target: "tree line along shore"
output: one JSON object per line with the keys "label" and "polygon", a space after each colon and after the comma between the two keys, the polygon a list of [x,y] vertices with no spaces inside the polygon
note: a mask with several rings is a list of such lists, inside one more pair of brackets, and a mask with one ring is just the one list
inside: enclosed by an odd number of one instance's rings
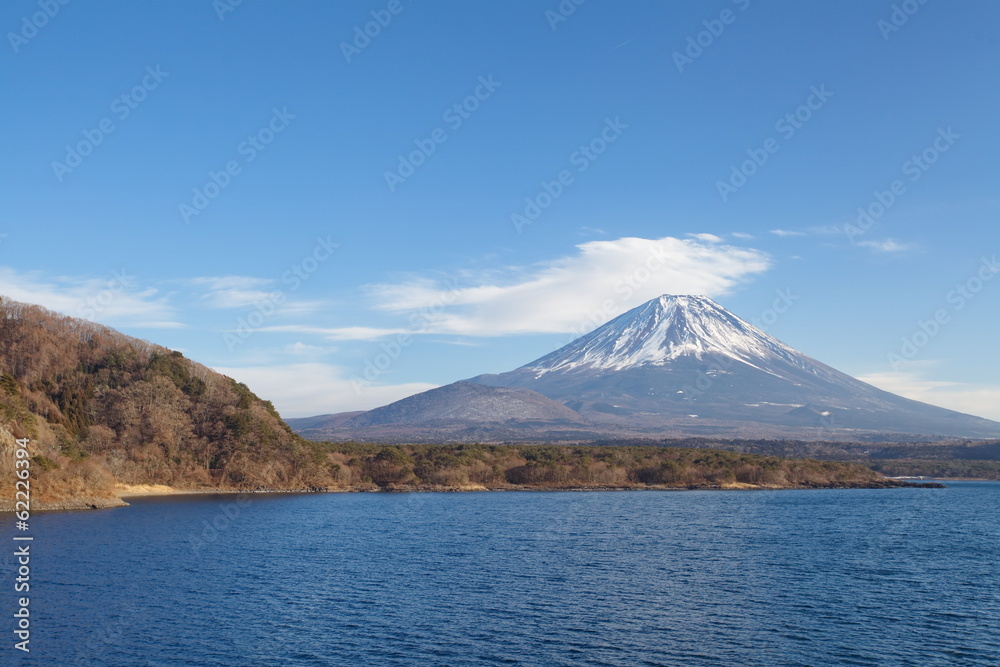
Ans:
{"label": "tree line along shore", "polygon": [[[60,456],[61,463],[37,454],[33,459],[34,509],[76,509],[121,506],[120,496],[184,492],[397,491],[693,489],[793,489],[890,488],[915,484],[889,479],[861,464],[752,455],[712,449],[689,449],[649,446],[537,445],[381,445],[350,443],[310,443],[309,466],[288,476],[283,469],[265,467],[248,473],[240,482],[194,480],[175,475],[158,478],[131,477],[123,481],[112,476],[102,455],[81,456],[73,461]],[[0,508],[7,510],[8,499]]]}

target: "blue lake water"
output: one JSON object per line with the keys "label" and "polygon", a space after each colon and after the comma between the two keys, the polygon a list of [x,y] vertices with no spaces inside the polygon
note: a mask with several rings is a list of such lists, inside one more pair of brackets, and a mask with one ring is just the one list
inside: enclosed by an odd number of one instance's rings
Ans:
{"label": "blue lake water", "polygon": [[[1000,483],[961,482],[942,489],[744,492],[647,492],[404,494],[337,494],[252,497],[238,505],[233,495],[136,500],[129,508],[32,516],[31,655],[13,649],[13,559],[3,559],[4,646],[0,647],[0,663],[16,665],[735,665],[1000,665]],[[2,514],[4,543],[12,546],[13,516]]]}

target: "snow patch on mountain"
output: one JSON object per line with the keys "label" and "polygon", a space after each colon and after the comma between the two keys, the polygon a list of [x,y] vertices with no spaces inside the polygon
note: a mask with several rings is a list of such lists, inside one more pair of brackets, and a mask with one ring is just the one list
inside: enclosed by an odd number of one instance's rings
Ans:
{"label": "snow patch on mountain", "polygon": [[691,356],[700,360],[709,355],[721,355],[770,373],[767,361],[782,361],[815,372],[808,360],[791,348],[734,315],[706,296],[663,295],[623,314],[566,346],[521,368],[535,373],[536,378],[553,371],[565,372],[581,369],[606,370],[620,370],[648,365],[661,366],[682,356]]}

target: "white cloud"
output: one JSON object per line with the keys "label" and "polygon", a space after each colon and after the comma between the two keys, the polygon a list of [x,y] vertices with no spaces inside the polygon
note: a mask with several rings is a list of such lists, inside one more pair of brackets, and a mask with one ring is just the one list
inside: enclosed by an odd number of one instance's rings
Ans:
{"label": "white cloud", "polygon": [[185,281],[186,283],[197,286],[202,286],[212,290],[243,289],[264,286],[272,283],[274,280],[247,276],[240,276],[230,275],[228,276],[205,276],[192,278]]}
{"label": "white cloud", "polygon": [[138,321],[134,322],[130,322],[129,326],[137,328],[166,329],[174,329],[187,328],[188,325],[180,322],[172,321]]}
{"label": "white cloud", "polygon": [[808,232],[819,235],[840,235],[845,234],[845,226],[836,224],[828,224],[826,225],[821,225],[810,227]]}
{"label": "white cloud", "polygon": [[206,302],[208,306],[214,309],[230,309],[250,307],[258,303],[274,301],[279,298],[278,293],[259,290],[234,290],[218,290],[202,296],[202,300]]}
{"label": "white cloud", "polygon": [[138,288],[135,278],[124,269],[108,272],[107,276],[98,278],[91,277],[45,276],[38,272],[22,273],[8,267],[0,267],[0,294],[22,302],[39,305],[62,314],[114,326],[123,326],[157,328],[176,328],[186,326],[176,320],[175,310],[167,302],[167,298],[153,288]]}
{"label": "white cloud", "polygon": [[859,376],[858,379],[890,392],[912,399],[969,414],[1000,421],[1000,386],[963,383],[928,379],[918,372],[910,371],[898,371],[896,372],[880,372]]}
{"label": "white cloud", "polygon": [[337,348],[317,346],[306,344],[300,341],[294,343],[285,345],[284,350],[286,353],[299,356],[311,356],[313,357],[334,352]]}
{"label": "white cloud", "polygon": [[479,348],[484,346],[483,343],[473,341],[459,338],[438,339],[434,338],[430,338],[425,342],[444,345],[450,345],[464,347],[472,347]]}
{"label": "white cloud", "polygon": [[413,333],[403,328],[382,328],[357,326],[353,327],[322,327],[307,325],[277,325],[261,327],[257,330],[278,333],[289,333],[308,334],[320,336],[332,341],[360,340],[365,341],[372,341],[382,339],[390,336]]}
{"label": "white cloud", "polygon": [[210,307],[219,309],[240,308],[251,306],[258,303],[274,299],[275,292],[265,290],[260,288],[273,284],[273,280],[244,276],[234,276],[211,276],[197,277],[183,282],[207,290],[201,297]]}
{"label": "white cloud", "polygon": [[315,362],[294,364],[244,367],[217,367],[213,369],[246,384],[257,395],[271,401],[282,417],[301,417],[332,413],[372,409],[438,386],[426,383],[411,383],[395,385],[384,385],[357,383],[345,376],[341,368],[333,365]]}
{"label": "white cloud", "polygon": [[282,316],[308,315],[322,310],[329,307],[328,302],[317,300],[295,300],[287,299],[278,305],[277,311]]}
{"label": "white cloud", "polygon": [[767,254],[751,249],[668,237],[659,239],[623,238],[612,241],[591,241],[577,246],[578,253],[533,266],[461,275],[451,286],[421,276],[402,283],[371,285],[367,289],[378,309],[408,316],[408,327],[426,333],[489,336],[528,333],[557,333],[580,332],[664,293],[721,296],[771,266]]}
{"label": "white cloud", "polygon": [[784,237],[793,237],[806,236],[806,233],[801,231],[780,229],[773,229],[769,232],[775,236]]}
{"label": "white cloud", "polygon": [[714,234],[708,233],[689,233],[687,236],[695,239],[701,241],[708,243],[721,243],[724,239],[721,237]]}
{"label": "white cloud", "polygon": [[910,244],[901,243],[893,239],[880,240],[882,241],[870,240],[860,241],[856,244],[861,247],[869,248],[878,252],[893,253],[907,251],[914,247]]}
{"label": "white cloud", "polygon": [[292,290],[266,289],[278,282],[272,279],[231,275],[229,276],[205,276],[179,281],[183,284],[204,290],[199,299],[213,309],[242,309],[253,308],[260,304],[267,304],[276,308],[276,312],[284,316],[312,314],[328,305],[322,301],[291,300],[288,293]]}
{"label": "white cloud", "polygon": [[755,237],[751,234],[742,232],[734,232],[730,234],[732,237],[740,239],[752,239]]}

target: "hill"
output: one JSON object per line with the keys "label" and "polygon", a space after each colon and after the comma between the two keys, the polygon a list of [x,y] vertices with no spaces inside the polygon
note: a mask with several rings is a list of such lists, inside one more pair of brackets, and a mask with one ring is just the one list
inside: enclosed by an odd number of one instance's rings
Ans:
{"label": "hill", "polygon": [[[88,498],[88,505],[116,504],[114,484],[154,484],[237,489],[270,488],[293,489],[326,486],[332,481],[315,446],[293,433],[270,404],[254,395],[246,386],[185,358],[181,353],[132,338],[108,328],[7,299],[0,299],[0,433],[9,453],[13,436],[31,439],[33,496],[56,507],[71,498]],[[13,459],[3,456],[0,475],[13,480]]]}

